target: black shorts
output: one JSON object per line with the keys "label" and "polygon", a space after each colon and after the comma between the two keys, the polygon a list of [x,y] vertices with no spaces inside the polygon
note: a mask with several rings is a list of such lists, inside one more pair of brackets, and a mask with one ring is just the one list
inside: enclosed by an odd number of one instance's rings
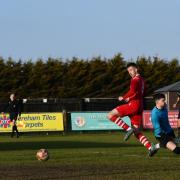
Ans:
{"label": "black shorts", "polygon": [[16,122],[18,115],[18,114],[13,113],[11,114],[10,112],[10,119],[11,121],[15,120]]}
{"label": "black shorts", "polygon": [[156,138],[159,142],[160,143],[160,147],[162,147],[166,148],[166,146],[169,141],[174,141],[175,135],[173,130],[171,133],[166,134],[162,134],[161,137],[156,137]]}

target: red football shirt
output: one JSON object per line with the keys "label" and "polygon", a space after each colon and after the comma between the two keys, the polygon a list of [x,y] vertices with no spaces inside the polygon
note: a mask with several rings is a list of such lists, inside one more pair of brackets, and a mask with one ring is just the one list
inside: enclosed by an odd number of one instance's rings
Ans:
{"label": "red football shirt", "polygon": [[129,102],[134,100],[137,101],[137,100],[142,102],[143,101],[143,97],[145,92],[145,83],[143,78],[139,75],[135,76],[135,77],[131,79],[130,88],[128,92],[123,96],[123,99],[125,99],[129,98]]}

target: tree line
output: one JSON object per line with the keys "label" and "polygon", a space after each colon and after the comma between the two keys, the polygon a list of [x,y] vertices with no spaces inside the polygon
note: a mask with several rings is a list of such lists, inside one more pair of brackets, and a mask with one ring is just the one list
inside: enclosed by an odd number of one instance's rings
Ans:
{"label": "tree line", "polygon": [[[1,86],[0,91],[0,99],[7,99],[7,98],[11,92],[15,92],[18,96],[26,98],[71,98],[94,97],[116,97],[128,90],[130,78],[125,67],[129,61],[125,60],[121,54],[116,54],[114,57],[110,58],[95,57],[91,59],[80,59],[75,57],[71,59],[64,60],[60,58],[48,58],[47,60],[39,59],[35,61],[30,60],[26,61],[19,60],[17,61],[10,58],[6,59],[0,58],[0,82]],[[164,60],[158,57],[139,57],[136,59],[130,61],[136,62],[140,69],[140,72],[145,79],[147,84],[147,96],[152,95],[153,91],[159,88],[170,84],[180,80],[180,65],[178,59],[173,59],[169,61]]]}

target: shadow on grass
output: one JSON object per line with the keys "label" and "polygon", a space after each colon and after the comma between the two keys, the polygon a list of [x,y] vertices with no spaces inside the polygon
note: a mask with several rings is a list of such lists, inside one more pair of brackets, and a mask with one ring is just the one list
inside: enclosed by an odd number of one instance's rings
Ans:
{"label": "shadow on grass", "polygon": [[28,142],[2,142],[0,145],[0,151],[11,150],[33,150],[41,148],[53,149],[57,149],[59,148],[63,149],[74,148],[80,148],[78,149],[85,148],[108,148],[133,147],[137,147],[142,146],[141,144],[137,144],[121,143],[112,143],[106,142],[108,143],[102,142],[91,142],[73,141],[51,141],[35,142],[32,141]]}

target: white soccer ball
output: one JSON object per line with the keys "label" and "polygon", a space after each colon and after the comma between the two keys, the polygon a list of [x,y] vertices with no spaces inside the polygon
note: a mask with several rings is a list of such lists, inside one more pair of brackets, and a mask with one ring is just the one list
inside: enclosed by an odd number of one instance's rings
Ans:
{"label": "white soccer ball", "polygon": [[39,150],[38,150],[36,154],[36,158],[40,161],[47,161],[49,158],[49,154],[47,149],[41,149]]}

